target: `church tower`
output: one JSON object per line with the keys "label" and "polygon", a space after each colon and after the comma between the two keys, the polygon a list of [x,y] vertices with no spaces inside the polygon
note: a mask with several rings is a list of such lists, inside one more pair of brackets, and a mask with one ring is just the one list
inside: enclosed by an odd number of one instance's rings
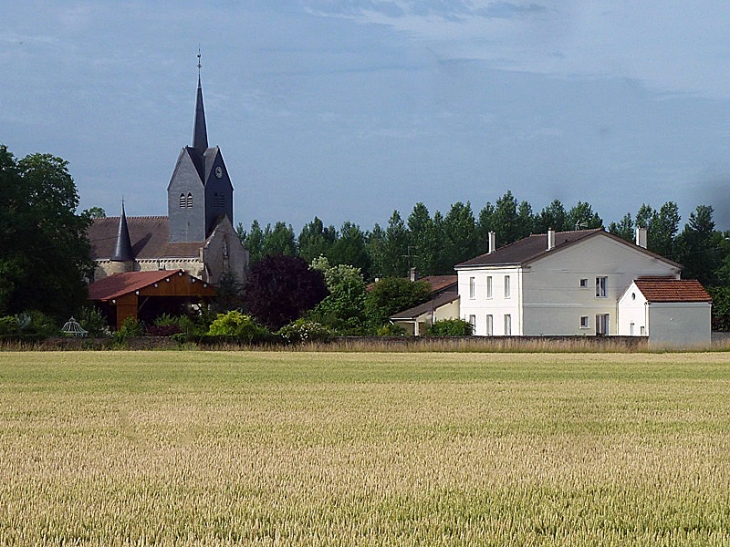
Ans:
{"label": "church tower", "polygon": [[174,169],[168,188],[169,243],[188,242],[203,242],[208,238],[222,216],[226,216],[233,225],[233,188],[219,147],[208,147],[208,141],[200,73],[200,52],[198,58],[198,81],[192,146],[187,146],[182,149]]}

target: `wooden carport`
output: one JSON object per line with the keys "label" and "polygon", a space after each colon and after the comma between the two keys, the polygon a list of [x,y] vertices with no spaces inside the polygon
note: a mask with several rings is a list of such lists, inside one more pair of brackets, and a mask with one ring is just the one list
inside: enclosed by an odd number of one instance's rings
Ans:
{"label": "wooden carport", "polygon": [[113,274],[89,285],[89,298],[101,307],[110,320],[115,316],[116,329],[120,329],[125,319],[129,317],[139,320],[142,310],[147,318],[153,318],[162,313],[173,313],[186,304],[196,304],[202,301],[207,301],[216,296],[216,288],[182,270],[156,270]]}

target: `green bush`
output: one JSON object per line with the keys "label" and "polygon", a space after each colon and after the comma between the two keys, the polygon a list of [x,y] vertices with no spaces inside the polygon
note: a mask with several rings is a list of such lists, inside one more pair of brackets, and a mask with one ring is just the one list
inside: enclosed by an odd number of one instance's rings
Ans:
{"label": "green bush", "polygon": [[473,326],[467,321],[460,319],[445,319],[436,321],[433,324],[427,331],[427,336],[469,336],[473,334]]}
{"label": "green bush", "polygon": [[284,342],[291,344],[300,344],[318,342],[326,342],[331,341],[334,337],[334,332],[320,323],[303,319],[299,319],[281,328],[277,333]]}
{"label": "green bush", "polygon": [[9,337],[16,336],[20,335],[20,326],[17,319],[12,316],[5,316],[0,318],[0,336]]}
{"label": "green bush", "polygon": [[135,318],[130,316],[124,320],[120,329],[114,333],[114,341],[118,344],[124,344],[128,338],[141,336],[143,333],[143,327]]}
{"label": "green bush", "polygon": [[377,336],[406,336],[407,334],[406,330],[401,326],[394,323],[387,323],[377,329]]}
{"label": "green bush", "polygon": [[251,317],[235,310],[224,314],[219,314],[211,324],[208,331],[208,335],[213,336],[234,339],[238,341],[253,344],[265,342],[270,339],[270,332],[264,327],[255,322]]}
{"label": "green bush", "polygon": [[109,335],[110,333],[109,327],[102,313],[95,306],[85,306],[79,312],[78,321],[82,328],[88,331],[88,336],[93,337],[100,337]]}

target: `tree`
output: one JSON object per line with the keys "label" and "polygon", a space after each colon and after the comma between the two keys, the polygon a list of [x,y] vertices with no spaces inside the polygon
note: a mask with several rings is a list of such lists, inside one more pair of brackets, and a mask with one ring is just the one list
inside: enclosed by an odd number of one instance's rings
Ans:
{"label": "tree", "polygon": [[428,283],[420,281],[413,282],[404,278],[386,278],[378,281],[366,296],[365,305],[366,314],[372,327],[377,328],[386,322],[393,314],[413,307],[429,300],[432,291]]}
{"label": "tree", "polygon": [[565,230],[566,212],[561,201],[556,199],[543,209],[537,217],[535,221],[535,229],[537,233],[546,233],[551,228],[558,232]]}
{"label": "tree", "polygon": [[98,206],[94,206],[84,211],[85,215],[92,219],[101,219],[106,218],[106,214],[104,209]]}
{"label": "tree", "polygon": [[565,222],[566,224],[565,229],[570,230],[596,229],[603,227],[603,222],[599,215],[593,211],[591,205],[586,202],[579,202],[567,212]]}
{"label": "tree", "polygon": [[363,331],[365,320],[365,308],[366,286],[359,268],[344,264],[331,266],[326,258],[322,257],[314,259],[312,268],[323,273],[329,294],[315,307],[310,316],[316,321],[342,334],[357,334]]}
{"label": "tree", "polygon": [[280,221],[276,223],[272,231],[270,224],[267,224],[264,234],[262,250],[264,255],[278,255],[297,256],[297,251],[296,238],[292,226]]}
{"label": "tree", "polygon": [[618,236],[628,241],[634,241],[634,223],[630,213],[626,213],[626,214],[619,223],[611,222],[608,231],[613,234]]}
{"label": "tree", "polygon": [[272,330],[276,330],[290,322],[299,318],[305,312],[312,309],[328,295],[322,271],[312,270],[302,258],[279,254],[266,256],[253,265],[244,288],[244,300],[252,316]]}
{"label": "tree", "polygon": [[346,264],[354,267],[360,270],[364,278],[368,279],[371,266],[371,259],[367,252],[366,243],[366,236],[358,225],[349,222],[345,222],[340,229],[339,236],[334,242],[330,251],[330,257],[332,265]]}
{"label": "tree", "polygon": [[312,222],[304,225],[298,238],[299,256],[311,264],[313,260],[321,256],[329,257],[333,246],[337,238],[337,233],[334,226],[324,227],[323,223],[316,215]]}
{"label": "tree", "polygon": [[68,162],[48,154],[33,154],[17,161],[4,145],[0,145],[0,195],[4,196],[0,203],[0,315],[13,314],[35,309],[51,316],[60,321],[66,319],[85,303],[87,294],[84,276],[90,274],[93,268],[86,231],[92,220],[87,214],[76,214],[79,200],[74,181],[67,169]]}
{"label": "tree", "polygon": [[254,220],[251,225],[251,229],[248,233],[243,229],[243,225],[239,222],[237,228],[237,233],[240,240],[245,249],[249,250],[249,264],[252,266],[264,257],[264,252],[263,248],[264,244],[264,233],[258,221]]}
{"label": "tree", "polygon": [[442,244],[444,260],[449,266],[449,270],[453,271],[454,266],[477,255],[479,247],[479,234],[469,201],[465,204],[458,202],[453,204],[449,212],[444,219],[442,235],[443,235]]}
{"label": "tree", "polygon": [[396,209],[389,219],[388,226],[384,231],[376,224],[370,239],[370,253],[373,265],[373,272],[377,277],[406,276],[408,269],[408,231],[399,213]]}
{"label": "tree", "polygon": [[700,205],[691,213],[687,224],[677,239],[678,258],[683,267],[682,278],[696,279],[704,285],[715,285],[717,281],[717,274],[721,267],[723,255],[723,235],[715,230],[712,205]]}

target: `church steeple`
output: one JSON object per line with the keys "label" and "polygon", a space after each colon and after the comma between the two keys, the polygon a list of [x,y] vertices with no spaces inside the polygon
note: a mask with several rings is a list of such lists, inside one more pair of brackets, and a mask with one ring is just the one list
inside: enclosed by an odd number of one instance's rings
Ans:
{"label": "church steeple", "polygon": [[123,202],[122,203],[122,207],[114,253],[111,258],[112,261],[119,262],[124,262],[133,261],[135,257],[132,247],[130,235]]}
{"label": "church steeple", "polygon": [[204,109],[200,72],[201,66],[201,55],[199,50],[198,57],[198,65],[197,65],[199,73],[196,104],[195,122],[193,140],[193,148],[202,153],[208,148],[208,143]]}

